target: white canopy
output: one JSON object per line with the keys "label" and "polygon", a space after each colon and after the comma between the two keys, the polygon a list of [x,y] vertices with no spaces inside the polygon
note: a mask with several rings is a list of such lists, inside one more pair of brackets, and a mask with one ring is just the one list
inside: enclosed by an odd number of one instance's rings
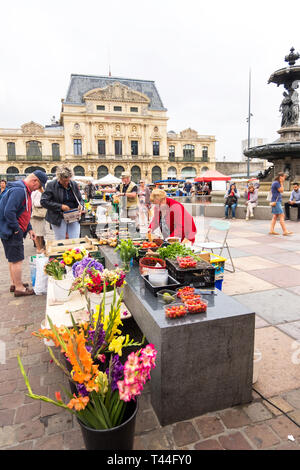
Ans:
{"label": "white canopy", "polygon": [[121,183],[122,180],[109,173],[104,177],[102,178],[97,180],[96,183],[101,185],[110,184],[117,184]]}

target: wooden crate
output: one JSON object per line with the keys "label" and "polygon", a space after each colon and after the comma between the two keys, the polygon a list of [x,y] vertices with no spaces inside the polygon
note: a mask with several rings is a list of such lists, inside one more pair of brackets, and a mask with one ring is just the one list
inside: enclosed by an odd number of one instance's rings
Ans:
{"label": "wooden crate", "polygon": [[55,240],[50,240],[46,241],[46,256],[56,256],[61,254],[65,252],[66,250],[74,248],[83,248],[89,251],[95,251],[98,249],[99,241],[96,239],[88,238],[90,237],[86,236],[82,238],[71,239]]}

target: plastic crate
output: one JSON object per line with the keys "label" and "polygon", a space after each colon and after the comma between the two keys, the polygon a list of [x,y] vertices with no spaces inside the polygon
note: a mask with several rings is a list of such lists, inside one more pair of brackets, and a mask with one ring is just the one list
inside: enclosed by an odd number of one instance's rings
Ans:
{"label": "plastic crate", "polygon": [[167,257],[166,262],[167,268],[171,277],[175,279],[183,285],[188,285],[192,284],[194,287],[198,287],[213,288],[215,283],[215,268],[209,263],[205,261],[198,261],[196,268],[186,268],[180,269],[177,260],[169,259]]}
{"label": "plastic crate", "polygon": [[215,268],[215,280],[222,280],[224,279],[224,275],[225,265],[226,259],[217,255],[210,253],[210,262]]}
{"label": "plastic crate", "polygon": [[142,277],[144,280],[146,288],[156,296],[159,291],[163,289],[177,289],[179,286],[180,288],[180,283],[169,275],[168,277],[168,281],[167,285],[163,286],[154,286],[149,282],[148,275],[142,275]]}

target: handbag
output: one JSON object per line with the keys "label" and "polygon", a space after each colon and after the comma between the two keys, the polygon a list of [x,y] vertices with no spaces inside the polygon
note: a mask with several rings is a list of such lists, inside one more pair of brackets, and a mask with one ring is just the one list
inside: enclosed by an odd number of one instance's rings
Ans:
{"label": "handbag", "polygon": [[277,196],[276,201],[270,202],[270,206],[273,207],[275,207],[277,203],[278,198]]}
{"label": "handbag", "polygon": [[[73,210],[65,211],[63,212],[63,216],[64,220],[67,224],[70,223],[77,222],[75,221],[80,221],[81,217],[81,213],[79,209],[71,209]],[[82,205],[81,204],[73,190],[72,188],[73,195],[78,203],[78,206]]]}
{"label": "handbag", "polygon": [[32,217],[44,219],[46,215],[47,209],[43,208],[44,207],[39,207],[33,206],[32,211]]}

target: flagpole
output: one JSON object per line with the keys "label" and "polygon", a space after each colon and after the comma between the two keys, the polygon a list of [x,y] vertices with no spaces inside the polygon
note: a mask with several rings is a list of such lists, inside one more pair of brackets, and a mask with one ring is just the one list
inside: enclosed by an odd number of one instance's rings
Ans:
{"label": "flagpole", "polygon": [[[248,151],[250,147],[250,120],[252,115],[251,112],[251,67],[249,70],[249,95],[248,114]],[[250,178],[250,158],[248,155],[247,160],[247,177]]]}

